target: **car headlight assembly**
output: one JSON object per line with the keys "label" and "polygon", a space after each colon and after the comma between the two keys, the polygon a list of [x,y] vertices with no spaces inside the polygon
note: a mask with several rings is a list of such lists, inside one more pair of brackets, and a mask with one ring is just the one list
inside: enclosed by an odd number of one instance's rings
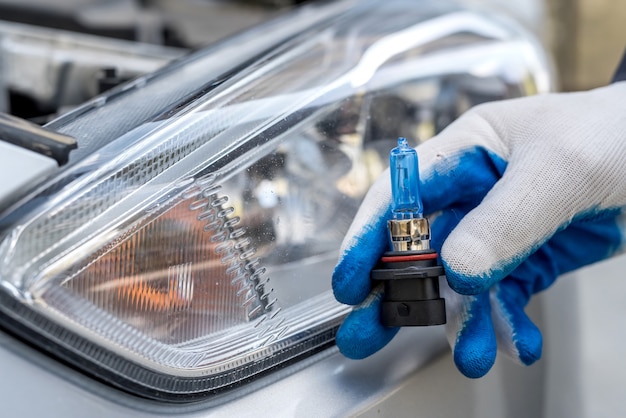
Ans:
{"label": "car headlight assembly", "polygon": [[[466,108],[482,101],[548,91],[550,79],[542,52],[520,29],[477,13],[415,1],[344,1],[302,9],[297,16],[307,23],[282,34],[257,57],[217,75],[201,71],[215,62],[211,50],[193,55],[156,74],[121,87],[52,123],[53,128],[77,138],[82,155],[4,212],[0,221],[0,310],[5,325],[43,349],[120,388],[144,397],[183,402],[201,398],[331,346],[337,327],[349,309],[335,302],[330,289],[330,278],[341,240],[370,184],[384,168],[386,156],[398,136],[406,136],[414,145],[432,135]],[[189,89],[185,71],[198,85],[171,104],[150,88],[168,79],[167,88],[175,91],[177,82]],[[150,113],[154,116],[120,130],[120,122]],[[128,99],[155,108],[148,112],[128,105]]]}

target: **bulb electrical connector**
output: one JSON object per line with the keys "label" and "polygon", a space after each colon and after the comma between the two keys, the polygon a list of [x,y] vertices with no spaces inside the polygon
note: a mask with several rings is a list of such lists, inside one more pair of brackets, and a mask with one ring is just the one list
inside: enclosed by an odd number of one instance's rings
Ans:
{"label": "bulb electrical connector", "polygon": [[390,152],[390,172],[392,191],[392,219],[388,220],[389,237],[391,250],[385,253],[371,274],[372,280],[384,283],[384,298],[382,303],[381,322],[387,327],[440,325],[446,323],[445,302],[439,295],[439,278],[445,274],[443,267],[437,263],[438,253],[430,248],[430,227],[428,219],[423,216],[423,208],[419,188],[419,170],[417,152],[408,145],[406,138],[399,138],[397,147]]}

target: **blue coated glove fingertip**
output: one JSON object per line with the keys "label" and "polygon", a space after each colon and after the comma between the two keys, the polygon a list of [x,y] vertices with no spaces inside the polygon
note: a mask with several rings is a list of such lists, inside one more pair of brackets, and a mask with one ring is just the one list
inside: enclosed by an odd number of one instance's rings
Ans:
{"label": "blue coated glove fingertip", "polygon": [[514,339],[515,347],[517,350],[519,361],[524,365],[529,366],[541,358],[543,347],[543,338],[538,327],[534,324],[526,317],[526,321],[523,326],[518,323],[516,327],[516,333]]}
{"label": "blue coated glove fingertip", "polygon": [[352,305],[356,305],[364,301],[371,290],[371,286],[369,282],[369,274],[354,274],[359,270],[344,258],[335,268],[332,277],[332,287],[335,298],[342,303]]}
{"label": "blue coated glove fingertip", "polygon": [[479,378],[485,375],[491,368],[495,362],[497,350],[497,346],[495,330],[491,318],[491,307],[488,293],[484,293],[476,296],[467,313],[468,318],[459,332],[456,343],[454,347],[454,362],[461,373],[470,378]]}
{"label": "blue coated glove fingertip", "polygon": [[539,335],[539,339],[534,339],[528,342],[518,342],[516,345],[518,349],[519,353],[519,358],[522,363],[527,366],[531,365],[541,358],[542,354],[542,346],[541,335]]}
{"label": "blue coated glove fingertip", "polygon": [[383,348],[398,332],[399,328],[391,328],[385,327],[380,323],[379,312],[379,304],[373,304],[373,306],[355,309],[344,321],[340,327],[336,336],[336,343],[341,353],[345,356],[352,359],[363,359],[373,354]]}
{"label": "blue coated glove fingertip", "polygon": [[523,307],[528,299],[519,294],[519,288],[514,282],[508,281],[504,281],[500,286],[499,290],[496,295],[500,307],[500,315],[504,316],[506,324],[513,328],[509,331],[513,336],[513,341],[516,352],[508,353],[517,357],[522,364],[526,365],[530,365],[537,361],[542,356],[542,346],[543,340],[541,332],[538,328],[526,314]]}
{"label": "blue coated glove fingertip", "polygon": [[518,357],[521,363],[528,366],[534,363],[541,358],[542,352],[542,334],[535,324],[524,314],[522,318],[518,318],[515,322],[515,331],[514,343],[518,353]]}
{"label": "blue coated glove fingertip", "polygon": [[455,350],[454,357],[454,361],[459,371],[468,378],[480,378],[487,374],[495,362],[495,350],[493,354],[470,351]]}
{"label": "blue coated glove fingertip", "polygon": [[491,286],[497,282],[496,277],[486,275],[470,276],[458,273],[445,260],[441,260],[445,270],[448,283],[451,289],[460,294],[465,295],[476,295],[487,291]]}

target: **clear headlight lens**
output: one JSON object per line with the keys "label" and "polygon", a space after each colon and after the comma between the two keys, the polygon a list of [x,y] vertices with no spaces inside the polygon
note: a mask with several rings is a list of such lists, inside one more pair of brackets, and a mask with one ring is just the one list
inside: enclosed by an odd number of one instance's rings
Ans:
{"label": "clear headlight lens", "polygon": [[[3,217],[3,240],[0,246],[0,309],[15,330],[83,367],[125,389],[154,398],[184,400],[226,387],[333,343],[333,335],[347,308],[336,303],[330,291],[330,277],[341,240],[372,180],[383,170],[387,153],[398,135],[407,136],[415,143],[435,133],[473,103],[548,90],[549,77],[540,51],[516,30],[473,13],[427,8],[420,1],[347,1],[309,10],[312,24],[257,59],[209,88],[199,85],[197,92],[150,121],[128,129],[64,170]],[[91,145],[96,134],[138,110],[119,104],[128,98],[151,105],[150,85],[185,69],[184,60],[147,83],[136,82],[125,94],[102,99],[55,123],[59,130],[79,138],[86,128],[80,121],[106,109],[108,118],[92,126]],[[211,54],[188,60],[198,70],[203,59],[211,63]],[[318,19],[332,7],[332,18]]]}

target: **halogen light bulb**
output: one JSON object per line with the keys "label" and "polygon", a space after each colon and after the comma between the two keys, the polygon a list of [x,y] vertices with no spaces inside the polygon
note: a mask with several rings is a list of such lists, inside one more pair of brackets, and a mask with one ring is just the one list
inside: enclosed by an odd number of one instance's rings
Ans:
{"label": "halogen light bulb", "polygon": [[390,156],[390,168],[392,191],[392,211],[394,219],[404,219],[421,218],[423,214],[423,207],[419,191],[419,169],[417,153],[414,149],[409,146],[406,138],[400,137],[398,140],[398,146],[391,151]]}
{"label": "halogen light bulb", "polygon": [[438,325],[446,323],[445,302],[439,295],[439,277],[445,274],[443,267],[437,263],[437,252],[430,248],[430,228],[428,219],[423,216],[423,207],[419,191],[418,153],[408,145],[406,138],[399,138],[397,147],[390,151],[390,172],[392,191],[392,219],[388,220],[388,226],[391,251],[386,252],[371,273],[371,280],[384,282],[384,295],[381,307],[381,323],[389,327]]}

